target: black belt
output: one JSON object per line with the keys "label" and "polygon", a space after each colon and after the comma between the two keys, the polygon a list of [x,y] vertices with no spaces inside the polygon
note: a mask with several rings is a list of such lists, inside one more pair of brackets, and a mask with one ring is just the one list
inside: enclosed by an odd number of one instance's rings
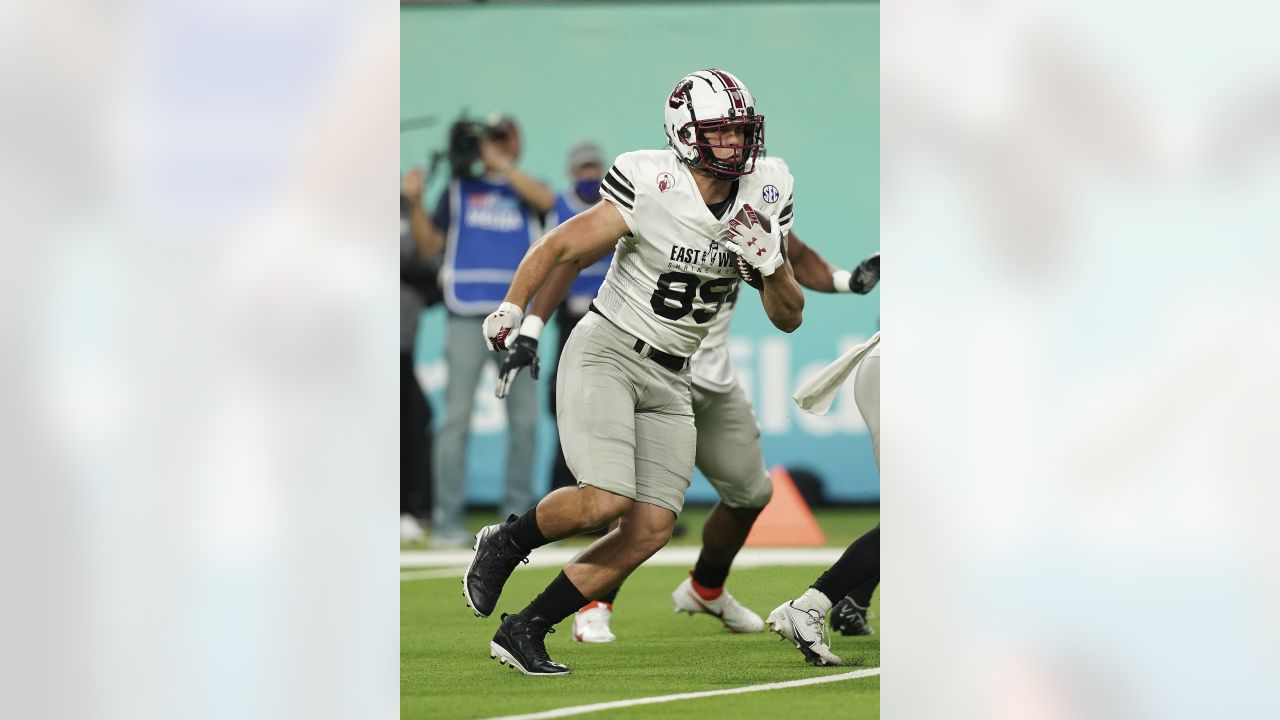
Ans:
{"label": "black belt", "polygon": [[[670,354],[656,348],[642,340],[636,339],[633,349],[642,356],[654,361],[661,366],[673,372],[679,373],[686,368],[688,363],[688,358]],[[595,313],[608,320],[592,301],[588,310]]]}

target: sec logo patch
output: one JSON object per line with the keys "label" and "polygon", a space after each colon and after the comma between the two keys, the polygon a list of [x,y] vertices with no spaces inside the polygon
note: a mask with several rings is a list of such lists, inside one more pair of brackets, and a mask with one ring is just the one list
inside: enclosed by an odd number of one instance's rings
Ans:
{"label": "sec logo patch", "polygon": [[658,188],[660,192],[665,192],[675,186],[675,178],[670,173],[662,172],[656,178]]}
{"label": "sec logo patch", "polygon": [[771,203],[776,203],[779,198],[779,191],[774,185],[766,185],[763,190],[763,197],[766,202]]}

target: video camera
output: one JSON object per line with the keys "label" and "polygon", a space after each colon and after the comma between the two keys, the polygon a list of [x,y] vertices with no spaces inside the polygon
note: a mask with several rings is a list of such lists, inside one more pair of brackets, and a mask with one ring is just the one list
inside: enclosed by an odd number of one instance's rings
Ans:
{"label": "video camera", "polygon": [[510,137],[514,124],[512,120],[504,116],[494,116],[487,124],[466,119],[464,115],[451,126],[449,133],[448,157],[452,175],[457,178],[470,178],[475,176],[474,166],[480,159],[480,141],[482,137],[499,142],[504,141]]}

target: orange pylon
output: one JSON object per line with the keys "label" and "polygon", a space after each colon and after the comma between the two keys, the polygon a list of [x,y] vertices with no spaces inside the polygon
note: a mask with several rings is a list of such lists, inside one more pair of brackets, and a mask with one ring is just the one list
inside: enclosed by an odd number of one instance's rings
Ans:
{"label": "orange pylon", "polygon": [[744,545],[752,547],[819,547],[825,544],[826,536],[786,470],[780,466],[775,466],[770,473],[773,489],[772,499],[757,518]]}

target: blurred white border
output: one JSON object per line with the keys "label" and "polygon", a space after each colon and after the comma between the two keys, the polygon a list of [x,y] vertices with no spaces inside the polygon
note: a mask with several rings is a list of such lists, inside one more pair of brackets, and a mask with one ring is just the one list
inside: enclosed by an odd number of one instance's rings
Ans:
{"label": "blurred white border", "polygon": [[0,171],[7,262],[0,264],[3,376],[0,446],[11,491],[3,510],[8,591],[0,602],[6,663],[0,677],[0,713],[6,717],[197,718],[393,718],[399,710],[397,545],[398,379],[390,360],[398,336],[393,199],[398,151],[398,8],[352,3],[74,3],[0,10],[0,53],[7,110],[0,122],[5,161]]}
{"label": "blurred white border", "polygon": [[882,227],[885,258],[882,499],[884,529],[883,717],[1066,718],[1275,717],[1280,703],[1270,690],[1278,663],[1275,500],[1280,394],[1280,204],[1280,58],[1278,5],[1260,2],[1197,4],[908,0],[885,4],[882,16]]}

